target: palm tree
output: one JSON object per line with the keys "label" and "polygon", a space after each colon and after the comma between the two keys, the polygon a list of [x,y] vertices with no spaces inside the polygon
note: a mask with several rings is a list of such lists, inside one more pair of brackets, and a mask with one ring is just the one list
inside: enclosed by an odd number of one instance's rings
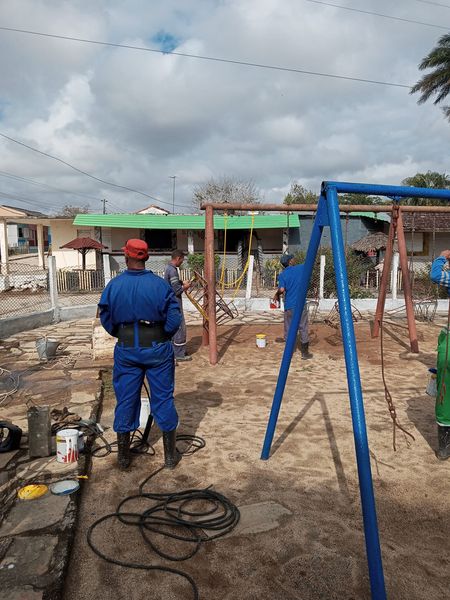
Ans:
{"label": "palm tree", "polygon": [[[410,94],[418,92],[422,93],[417,103],[421,104],[427,101],[431,96],[435,95],[434,104],[438,105],[445,99],[450,92],[450,34],[445,34],[439,39],[438,44],[422,61],[419,65],[419,70],[432,69],[434,70],[423,77],[412,87]],[[443,111],[447,119],[450,119],[450,106],[444,106]]]}
{"label": "palm tree", "polygon": [[[402,183],[407,186],[436,189],[450,189],[450,177],[445,173],[441,173],[429,171],[425,173],[417,173],[413,176],[403,180]],[[448,205],[447,201],[443,200],[420,198],[408,198],[406,202],[410,205]]]}

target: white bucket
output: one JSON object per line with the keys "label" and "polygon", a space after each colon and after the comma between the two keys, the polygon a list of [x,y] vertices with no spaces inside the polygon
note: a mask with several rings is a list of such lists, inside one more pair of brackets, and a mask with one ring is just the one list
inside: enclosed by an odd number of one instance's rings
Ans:
{"label": "white bucket", "polygon": [[260,348],[265,348],[267,344],[266,338],[266,334],[257,334],[256,337],[256,346]]}
{"label": "white bucket", "polygon": [[141,405],[140,412],[139,427],[144,429],[147,423],[147,422],[150,415],[150,405],[149,398],[147,397],[141,397]]}
{"label": "white bucket", "polygon": [[426,393],[430,396],[436,398],[437,394],[437,370],[434,368],[430,368],[429,370],[428,368],[429,376],[428,381],[426,389]]}
{"label": "white bucket", "polygon": [[79,433],[78,429],[64,429],[57,432],[56,437],[56,454],[57,462],[64,463],[70,463],[77,462],[79,455],[78,445]]}

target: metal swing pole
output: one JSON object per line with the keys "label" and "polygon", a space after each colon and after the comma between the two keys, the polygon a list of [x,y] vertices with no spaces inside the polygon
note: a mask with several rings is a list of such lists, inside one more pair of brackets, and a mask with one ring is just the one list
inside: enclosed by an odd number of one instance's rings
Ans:
{"label": "metal swing pole", "polygon": [[372,338],[376,338],[379,336],[380,324],[383,318],[389,278],[391,271],[391,266],[393,254],[393,249],[395,238],[399,208],[398,203],[394,203],[392,207],[392,213],[388,236],[388,239],[385,253],[383,270],[382,272],[380,285],[372,332]]}
{"label": "metal swing pole", "polygon": [[412,289],[409,270],[405,236],[403,226],[402,209],[400,207],[397,224],[397,234],[398,246],[403,283],[404,294],[410,342],[411,353],[419,353],[419,349],[416,324],[415,322],[414,309],[412,298]]}
{"label": "metal swing pole", "polygon": [[266,432],[261,455],[261,459],[266,460],[269,458],[272,443],[286,383],[291,361],[295,348],[300,321],[306,301],[307,292],[309,285],[313,268],[320,242],[323,226],[327,224],[326,208],[325,197],[321,196],[311,235],[303,270],[302,275],[302,280],[299,293],[293,313],[291,324],[288,333],[277,382]]}
{"label": "metal swing pole", "polygon": [[373,487],[366,425],[358,360],[348,283],[348,279],[336,187],[325,184],[329,223],[330,227],[341,327],[345,358],[356,454],[366,546],[372,600],[386,600],[386,595]]}

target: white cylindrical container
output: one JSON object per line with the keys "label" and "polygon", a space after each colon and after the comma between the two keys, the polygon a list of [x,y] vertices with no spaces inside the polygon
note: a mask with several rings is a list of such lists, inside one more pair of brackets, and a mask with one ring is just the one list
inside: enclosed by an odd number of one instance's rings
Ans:
{"label": "white cylindrical container", "polygon": [[64,463],[72,463],[77,461],[79,456],[78,444],[79,432],[77,429],[64,429],[57,432],[56,437],[56,454],[57,462]]}
{"label": "white cylindrical container", "polygon": [[265,348],[267,343],[266,336],[266,334],[257,334],[256,337],[256,343],[257,347],[261,348]]}
{"label": "white cylindrical container", "polygon": [[144,429],[147,423],[148,419],[150,415],[150,402],[148,397],[141,397],[141,407],[140,412],[139,427]]}
{"label": "white cylindrical container", "polygon": [[428,368],[429,376],[428,381],[426,389],[426,393],[430,396],[435,398],[437,395],[437,370],[434,368],[430,368],[429,370]]}

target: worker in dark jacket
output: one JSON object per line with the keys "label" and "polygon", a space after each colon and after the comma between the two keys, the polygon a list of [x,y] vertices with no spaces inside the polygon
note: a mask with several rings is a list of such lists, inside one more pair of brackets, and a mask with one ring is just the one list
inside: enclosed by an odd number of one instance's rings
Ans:
{"label": "worker in dark jacket", "polygon": [[[280,297],[284,295],[284,339],[286,342],[289,329],[291,325],[294,309],[299,294],[301,281],[302,272],[304,267],[302,264],[296,264],[294,255],[290,254],[286,254],[281,257],[280,262],[284,270],[279,274],[278,283],[278,288],[274,296],[273,301],[278,304],[280,301]],[[309,350],[308,312],[305,305],[299,325],[300,341],[300,347],[302,359],[309,359],[313,357]]]}
{"label": "worker in dark jacket", "polygon": [[[435,413],[438,430],[438,450],[436,453],[437,459],[444,460],[450,458],[450,350],[450,333],[447,326],[441,330],[438,338],[437,359],[437,392],[435,409]],[[444,250],[439,257],[433,261],[430,276],[433,282],[445,287],[450,298],[450,272],[448,268],[450,259],[450,250]]]}
{"label": "worker in dark jacket", "polygon": [[114,429],[117,433],[119,469],[127,469],[130,463],[130,432],[138,429],[141,404],[141,390],[146,376],[150,389],[152,414],[163,435],[166,468],[174,468],[180,457],[176,449],[176,429],[178,425],[178,417],[174,402],[174,357],[171,339],[181,324],[181,314],[178,303],[171,288],[164,280],[145,268],[145,262],[148,258],[148,246],[143,240],[129,239],[124,249],[127,270],[110,281],[103,292],[98,306],[101,323],[108,333],[117,338],[114,355],[113,383],[117,401],[115,412]]}
{"label": "worker in dark jacket", "polygon": [[183,293],[189,288],[191,282],[185,282],[181,281],[178,270],[184,261],[185,253],[179,249],[172,252],[171,259],[165,268],[164,277],[165,281],[171,286],[177,300],[181,312],[182,320],[179,328],[175,334],[172,340],[174,348],[174,354],[177,362],[189,361],[193,359],[186,354],[186,326],[183,312],[182,297]]}

